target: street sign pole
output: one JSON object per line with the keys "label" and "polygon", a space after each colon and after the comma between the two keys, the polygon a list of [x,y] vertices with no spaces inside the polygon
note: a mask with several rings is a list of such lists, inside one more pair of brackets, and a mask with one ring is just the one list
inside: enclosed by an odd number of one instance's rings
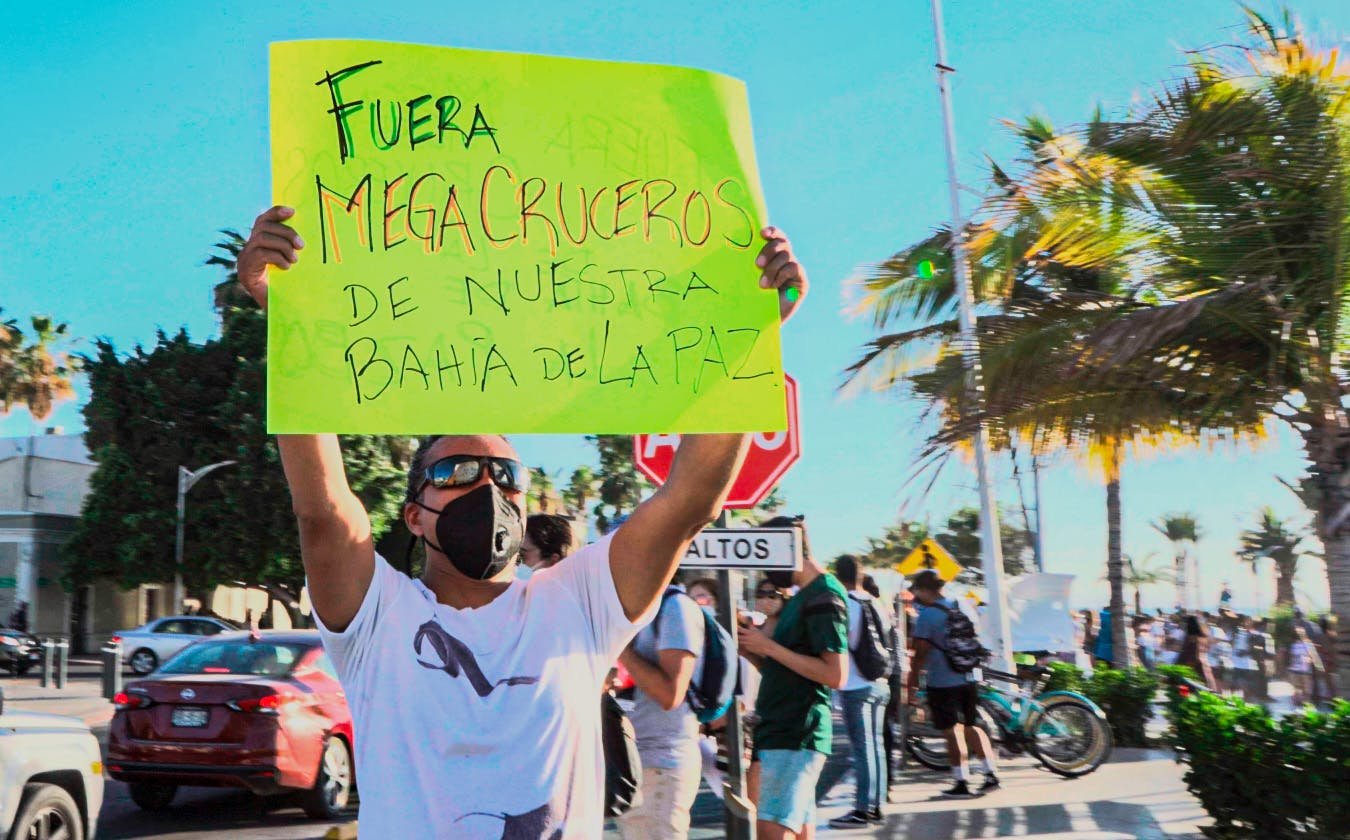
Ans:
{"label": "street sign pole", "polygon": [[[755,828],[753,806],[746,795],[744,757],[744,736],[739,699],[731,703],[726,716],[726,739],[728,755],[728,770],[723,793],[726,840],[755,840]],[[731,635],[735,659],[739,664],[739,647],[737,641],[737,602],[732,584],[733,574],[739,579],[740,575],[727,568],[722,568],[717,571],[718,589],[718,621]],[[716,528],[726,528],[727,516],[725,509],[716,520]]]}

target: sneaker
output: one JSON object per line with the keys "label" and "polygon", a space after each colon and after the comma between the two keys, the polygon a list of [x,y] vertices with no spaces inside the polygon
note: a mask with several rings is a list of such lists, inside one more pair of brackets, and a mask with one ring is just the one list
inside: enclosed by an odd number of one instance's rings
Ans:
{"label": "sneaker", "polygon": [[867,811],[867,820],[873,824],[881,824],[884,822],[884,818],[879,808],[879,807]]}
{"label": "sneaker", "polygon": [[995,790],[999,789],[1001,785],[1000,781],[995,774],[990,773],[985,775],[984,781],[979,790],[980,794],[988,793]]}
{"label": "sneaker", "polygon": [[855,809],[845,815],[830,820],[828,824],[832,828],[841,829],[860,828],[867,827],[872,824],[868,817],[868,813],[864,811],[860,811]]}
{"label": "sneaker", "polygon": [[963,780],[959,780],[950,788],[944,791],[942,795],[948,797],[971,797],[976,795],[970,791],[967,781]]}

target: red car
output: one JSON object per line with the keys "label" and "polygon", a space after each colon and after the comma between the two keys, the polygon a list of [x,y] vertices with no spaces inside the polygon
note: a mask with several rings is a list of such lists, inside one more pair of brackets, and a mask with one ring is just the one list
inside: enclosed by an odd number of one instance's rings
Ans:
{"label": "red car", "polygon": [[116,709],[109,733],[107,771],[112,778],[128,783],[133,800],[147,811],[168,807],[179,786],[243,787],[261,795],[298,791],[305,811],[312,818],[331,819],[343,813],[355,782],[351,715],[333,665],[322,649],[317,631],[259,631],[220,634],[189,646],[168,660],[152,677],[128,684],[114,699]]}

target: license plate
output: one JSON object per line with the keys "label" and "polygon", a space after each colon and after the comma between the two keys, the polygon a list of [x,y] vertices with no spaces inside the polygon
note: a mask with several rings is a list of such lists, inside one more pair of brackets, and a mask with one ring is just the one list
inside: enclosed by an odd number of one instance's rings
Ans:
{"label": "license plate", "polygon": [[174,708],[171,717],[172,724],[177,727],[204,727],[209,719],[209,713],[207,709],[188,707]]}

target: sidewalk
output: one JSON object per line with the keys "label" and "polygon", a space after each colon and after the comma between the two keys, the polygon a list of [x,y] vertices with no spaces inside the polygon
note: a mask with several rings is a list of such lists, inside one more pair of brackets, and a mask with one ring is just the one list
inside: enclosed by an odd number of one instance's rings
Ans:
{"label": "sidewalk", "polygon": [[[1208,824],[1208,817],[1181,780],[1186,768],[1176,763],[1170,751],[1117,748],[1109,761],[1093,773],[1078,779],[1065,779],[1044,770],[1036,760],[1022,757],[1000,763],[1001,790],[977,799],[946,800],[939,793],[951,784],[949,775],[932,772],[912,761],[891,786],[891,802],[883,805],[884,824],[865,829],[833,830],[827,822],[852,810],[855,785],[848,741],[839,711],[835,709],[835,741],[818,786],[817,837],[899,838],[906,837],[928,840],[972,840],[976,838],[1021,838],[1039,840],[1202,840],[1199,826]],[[690,840],[713,840],[725,837],[722,805],[704,784],[691,812]],[[620,837],[611,822],[604,836],[608,840]]]}
{"label": "sidewalk", "polygon": [[872,829],[830,830],[828,820],[851,811],[854,789],[852,771],[820,801],[817,836],[892,837],[919,837],[939,840],[1016,837],[1040,840],[1181,840],[1201,837],[1199,826],[1207,823],[1208,817],[1181,780],[1185,768],[1174,761],[1169,751],[1116,749],[1110,761],[1095,772],[1079,779],[1062,779],[1041,768],[1034,760],[1022,758],[1003,762],[1001,769],[1002,790],[972,800],[946,800],[939,793],[951,782],[948,777],[911,764],[892,788],[893,802],[882,807],[886,822]]}
{"label": "sidewalk", "polygon": [[7,674],[0,676],[0,690],[4,691],[6,709],[59,714],[80,718],[94,730],[106,728],[113,715],[113,705],[102,697],[101,664],[97,659],[70,659],[66,686],[60,690],[50,684],[44,688],[39,686],[39,678],[36,670],[23,677],[14,677]]}

